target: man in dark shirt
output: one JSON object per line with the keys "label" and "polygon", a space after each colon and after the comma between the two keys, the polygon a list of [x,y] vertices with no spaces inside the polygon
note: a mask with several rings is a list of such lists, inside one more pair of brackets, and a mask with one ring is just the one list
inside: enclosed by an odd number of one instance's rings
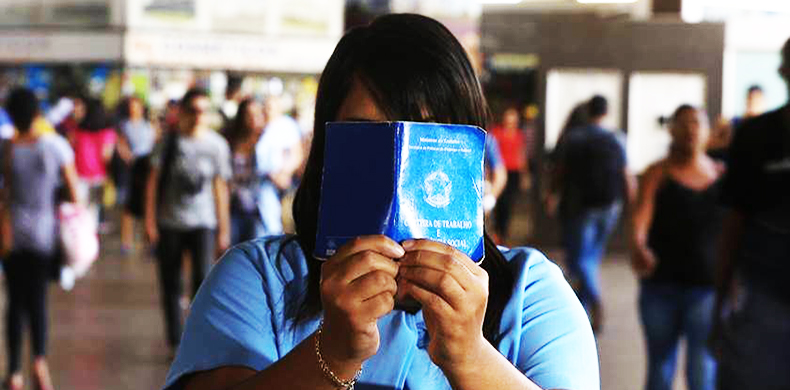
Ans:
{"label": "man in dark shirt", "polygon": [[558,164],[555,181],[561,192],[561,199],[559,208],[562,228],[562,238],[569,278],[581,302],[589,314],[594,330],[600,330],[603,319],[600,292],[599,267],[609,237],[616,225],[625,199],[631,186],[626,171],[626,155],[622,145],[613,132],[603,128],[601,124],[608,112],[608,102],[601,96],[595,96],[587,104],[591,123],[568,133],[558,148]]}
{"label": "man in dark shirt", "polygon": [[[790,389],[790,313],[790,104],[778,109],[745,121],[738,130],[729,151],[729,164],[724,184],[724,202],[730,209],[724,232],[724,246],[719,270],[717,312],[718,351],[720,355],[719,378],[719,389],[759,388],[764,389]],[[779,72],[790,87],[790,39],[782,50],[783,61]]]}

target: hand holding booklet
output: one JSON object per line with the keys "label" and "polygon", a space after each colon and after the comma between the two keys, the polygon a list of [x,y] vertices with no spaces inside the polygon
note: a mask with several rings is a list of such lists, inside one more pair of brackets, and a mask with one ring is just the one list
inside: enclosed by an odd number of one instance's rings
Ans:
{"label": "hand holding booklet", "polygon": [[332,122],[327,124],[318,231],[314,256],[320,259],[331,257],[346,241],[358,236],[383,234],[398,242],[410,239],[429,239],[453,246],[477,262],[484,259],[483,226],[484,163],[485,131],[476,126],[410,122]]}

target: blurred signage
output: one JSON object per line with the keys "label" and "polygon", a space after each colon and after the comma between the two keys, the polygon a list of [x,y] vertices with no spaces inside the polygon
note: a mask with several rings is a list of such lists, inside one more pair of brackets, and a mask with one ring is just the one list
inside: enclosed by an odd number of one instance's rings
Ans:
{"label": "blurred signage", "polygon": [[109,0],[1,0],[0,5],[0,26],[39,26],[43,25],[62,26],[77,26],[81,27],[96,26],[105,26],[110,24],[111,11]]}
{"label": "blurred signage", "polygon": [[249,33],[272,35],[323,36],[340,37],[343,29],[343,12],[345,4],[343,0],[299,0],[279,1],[263,0],[259,1],[241,0],[141,0],[127,3],[127,25],[133,28],[141,27],[174,30],[185,30],[210,32]]}
{"label": "blurred signage", "polygon": [[224,0],[220,2],[211,2],[211,28],[215,31],[262,33],[274,35],[325,36],[339,37],[342,33],[344,1],[340,0],[305,0],[271,1]]}
{"label": "blurred signage", "polygon": [[502,53],[496,53],[491,56],[489,62],[490,68],[497,71],[522,71],[537,68],[540,62],[538,55],[534,54]]}
{"label": "blurred signage", "polygon": [[231,34],[171,32],[167,33],[128,31],[125,37],[124,58],[128,64],[134,66],[168,67],[258,71],[316,74],[321,72],[337,43],[337,39],[327,38],[275,37],[252,37],[246,34]]}
{"label": "blurred signage", "polygon": [[120,33],[108,32],[60,32],[56,33],[42,32],[15,32],[11,30],[0,34],[0,58],[5,62],[42,62],[95,61],[120,61],[122,53],[121,46],[122,39]]}
{"label": "blurred signage", "polygon": [[208,26],[204,21],[202,24],[198,17],[200,4],[198,0],[135,0],[137,1],[126,1],[127,26],[134,27],[179,29],[205,30]]}

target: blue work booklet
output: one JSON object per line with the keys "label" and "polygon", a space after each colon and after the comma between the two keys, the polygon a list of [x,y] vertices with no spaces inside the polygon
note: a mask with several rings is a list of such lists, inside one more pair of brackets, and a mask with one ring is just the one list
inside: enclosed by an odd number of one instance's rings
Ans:
{"label": "blue work booklet", "polygon": [[383,234],[398,242],[414,238],[425,238],[446,243],[465,253],[473,260],[479,262],[484,258],[483,230],[484,161],[485,131],[475,126],[409,122],[333,122],[327,124],[323,176],[315,257],[325,259],[331,256],[349,239],[364,235]]}

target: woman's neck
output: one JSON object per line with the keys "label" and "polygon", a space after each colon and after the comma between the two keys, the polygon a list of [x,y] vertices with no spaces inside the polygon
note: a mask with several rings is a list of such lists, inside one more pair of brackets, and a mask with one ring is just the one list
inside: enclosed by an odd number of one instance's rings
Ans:
{"label": "woman's neck", "polygon": [[690,153],[686,153],[678,150],[671,150],[668,159],[669,163],[674,166],[681,167],[698,166],[704,163],[706,155],[704,151],[700,150],[695,150]]}
{"label": "woman's neck", "polygon": [[236,153],[249,154],[253,149],[257,142],[257,138],[256,138],[254,133],[252,133],[247,135],[243,136],[238,139],[234,148]]}

